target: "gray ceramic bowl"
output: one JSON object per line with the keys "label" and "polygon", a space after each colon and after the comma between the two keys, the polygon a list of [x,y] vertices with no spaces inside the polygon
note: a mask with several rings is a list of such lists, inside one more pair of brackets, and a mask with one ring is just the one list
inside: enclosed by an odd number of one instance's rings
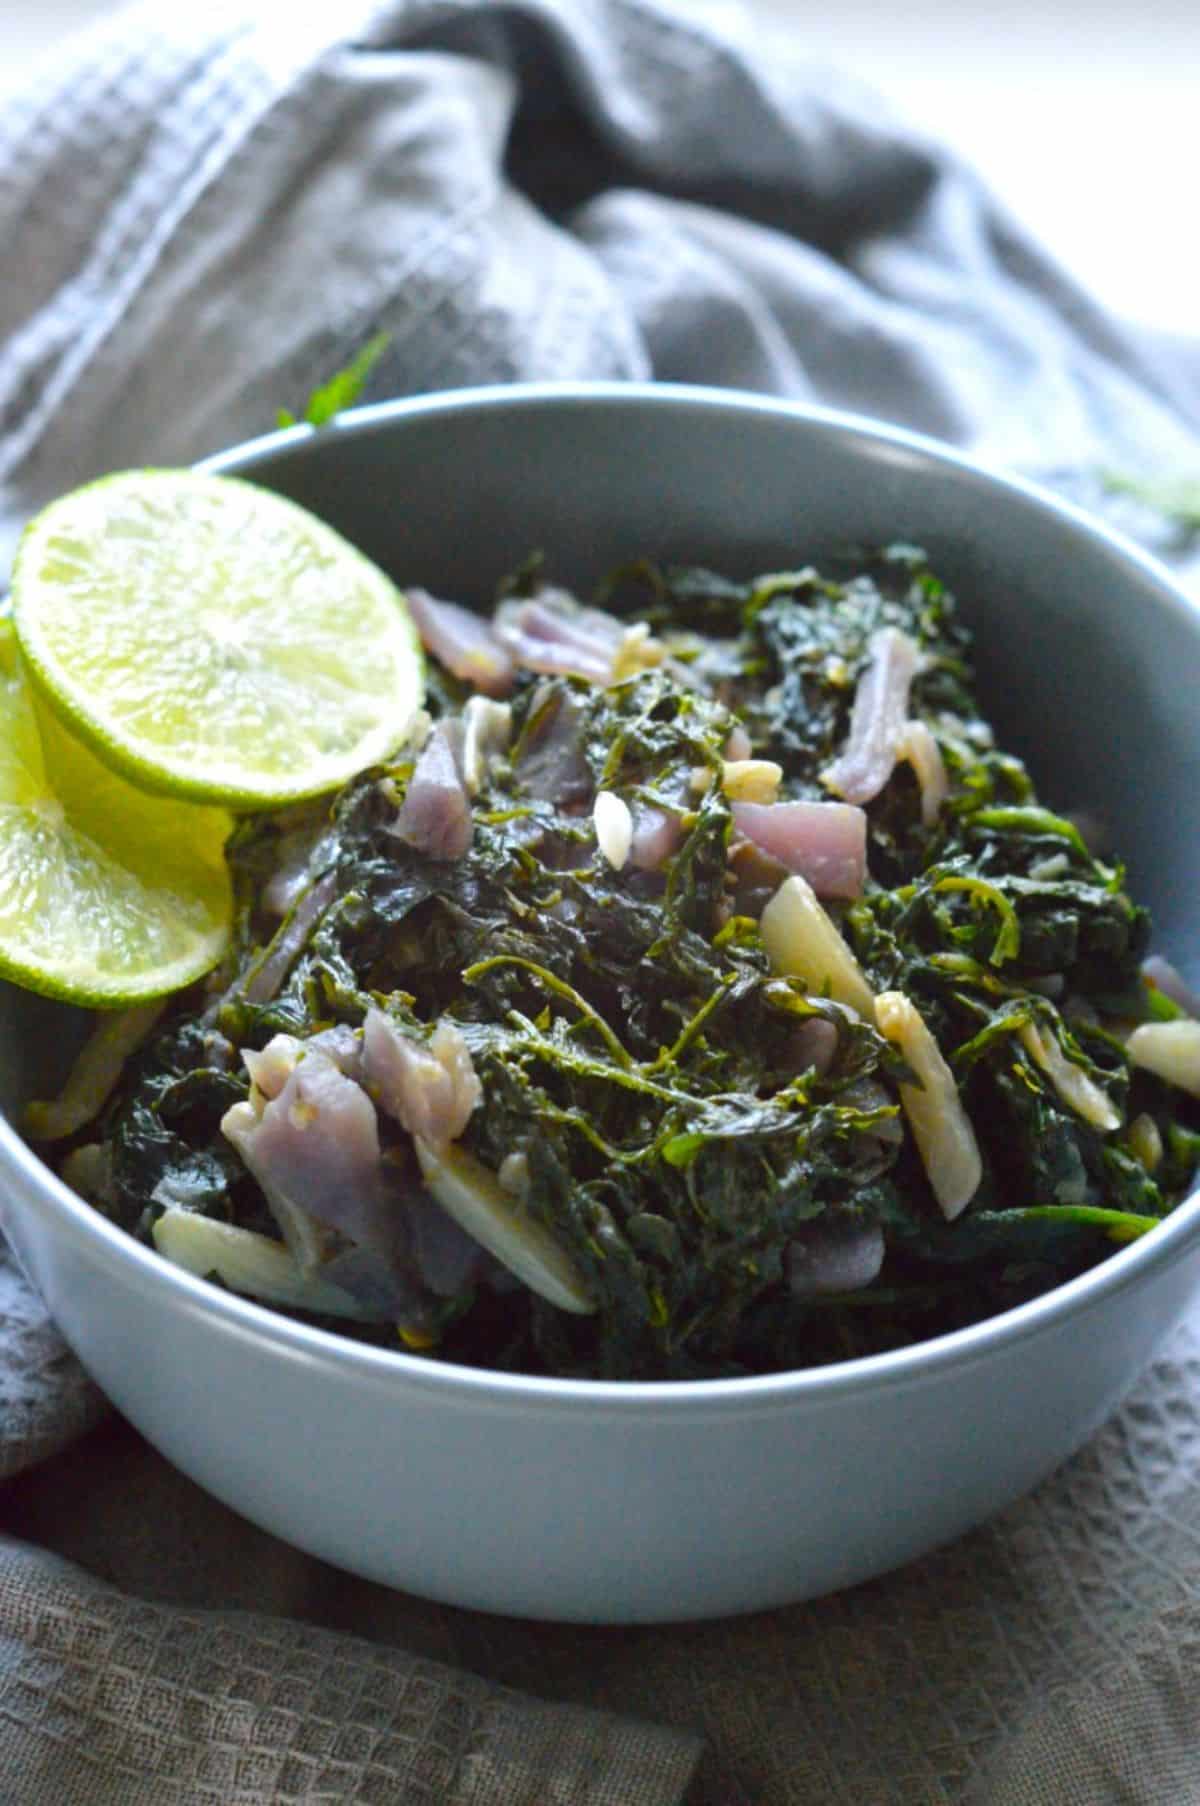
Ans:
{"label": "gray ceramic bowl", "polygon": [[[0,1123],[0,1206],[8,1234],[69,1340],[112,1399],[171,1460],[244,1515],[315,1554],[372,1578],[463,1606],[588,1622],[679,1619],[771,1606],[857,1582],[956,1536],[1031,1486],[1076,1448],[1113,1408],[1200,1286],[1200,1204],[1193,1198],[1148,1238],[1047,1297],[969,1330],[876,1359],[756,1379],[637,1386],[508,1377],[367,1348],[288,1320],[177,1272],[81,1203]],[[1200,846],[1200,723],[1193,678],[1200,665],[1200,613],[1149,560],[1067,507],[929,443],[864,421],[725,393],[651,387],[558,387],[464,392],[364,410],[322,431],[278,435],[216,461],[309,504],[405,580],[477,599],[535,544],[547,549],[554,571],[585,586],[622,557],[644,552],[749,573],[853,542],[916,539],[961,593],[977,632],[984,705],[1059,806],[1090,804],[1111,820],[1135,888],[1157,913],[1157,945],[1196,977]],[[10,1112],[51,1074],[76,1026],[68,1011],[10,991],[0,997],[1,1100]]]}

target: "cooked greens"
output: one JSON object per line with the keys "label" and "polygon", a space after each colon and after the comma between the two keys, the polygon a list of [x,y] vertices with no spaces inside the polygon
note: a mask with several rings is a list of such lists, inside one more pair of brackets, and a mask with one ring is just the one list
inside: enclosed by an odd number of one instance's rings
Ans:
{"label": "cooked greens", "polygon": [[[357,1333],[463,1362],[538,1372],[641,1379],[731,1375],[803,1366],[897,1347],[1001,1311],[1083,1270],[1158,1222],[1186,1193],[1198,1147],[1191,1101],[1128,1056],[1131,1024],[1179,1012],[1142,974],[1149,920],[1073,823],[1040,804],[1024,766],[997,747],[973,700],[968,637],[951,596],[914,547],[894,546],[843,577],[806,568],[738,583],[705,571],[628,567],[589,611],[545,585],[536,561],[503,587],[496,634],[464,652],[458,615],[414,591],[414,613],[435,652],[430,735],[322,804],[244,821],[229,848],[240,906],[234,954],[214,984],[190,994],[126,1070],[88,1169],[96,1203],[144,1239],[185,1211],[286,1244],[316,1308]],[[865,875],[848,844],[821,850],[812,884],[872,995],[899,994],[931,1033],[978,1154],[970,1198],[948,1211],[904,1096],[920,1088],[910,1055],[873,1018],[765,949],[762,909],[815,852],[784,853],[753,811],[830,800],[830,776],[846,744],[888,739],[886,782],[864,802]],[[891,645],[910,659],[901,715],[866,723],[863,685]],[[199,1236],[198,1269],[237,1282],[209,1245]],[[860,805],[810,819],[844,836]],[[795,810],[769,819],[809,835],[810,816]]]}

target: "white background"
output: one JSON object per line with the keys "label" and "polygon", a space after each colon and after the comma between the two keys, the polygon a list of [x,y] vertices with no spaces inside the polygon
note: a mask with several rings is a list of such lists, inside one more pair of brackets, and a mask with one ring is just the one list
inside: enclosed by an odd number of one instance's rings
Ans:
{"label": "white background", "polygon": [[[1101,301],[1129,317],[1182,333],[1200,334],[1200,0],[948,0],[747,0],[760,30],[785,33],[795,51],[851,72],[880,91],[900,112],[965,155],[1020,218]],[[35,79],[37,55],[93,19],[121,11],[121,0],[0,0],[0,85]],[[697,9],[726,10],[725,0],[697,0]]]}

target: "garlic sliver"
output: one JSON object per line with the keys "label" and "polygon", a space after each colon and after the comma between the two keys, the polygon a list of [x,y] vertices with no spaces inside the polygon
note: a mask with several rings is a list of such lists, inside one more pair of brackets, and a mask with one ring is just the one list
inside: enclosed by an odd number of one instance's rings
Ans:
{"label": "garlic sliver", "polygon": [[614,869],[621,870],[628,860],[632,844],[633,832],[632,816],[627,804],[611,791],[600,791],[596,796],[593,808],[593,820],[599,850]]}

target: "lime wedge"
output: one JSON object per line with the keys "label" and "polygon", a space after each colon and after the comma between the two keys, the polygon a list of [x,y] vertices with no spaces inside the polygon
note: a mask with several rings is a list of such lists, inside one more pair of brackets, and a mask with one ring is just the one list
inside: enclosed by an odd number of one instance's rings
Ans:
{"label": "lime wedge", "polygon": [[0,623],[0,974],[36,991],[95,1007],[118,1007],[169,992],[200,976],[220,959],[229,941],[233,895],[222,849],[233,822],[226,811],[144,794],[102,764],[56,721],[37,709],[7,623]]}
{"label": "lime wedge", "polygon": [[101,759],[145,788],[238,808],[273,806],[333,789],[400,743],[422,698],[423,663],[417,636],[399,592],[383,572],[321,521],[294,504],[242,480],[186,470],[140,470],[102,478],[53,502],[28,526],[17,553],[12,586],[14,624],[37,691]]}

